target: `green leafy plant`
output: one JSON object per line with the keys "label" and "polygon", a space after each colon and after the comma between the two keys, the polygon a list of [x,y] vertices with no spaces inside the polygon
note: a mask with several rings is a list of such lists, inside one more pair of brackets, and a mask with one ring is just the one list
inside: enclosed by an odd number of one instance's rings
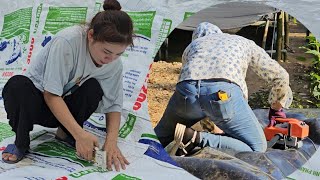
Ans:
{"label": "green leafy plant", "polygon": [[[269,90],[259,90],[259,91],[254,93],[250,95],[249,100],[249,102],[248,102],[251,108],[255,109],[260,108],[269,108],[270,106],[269,101],[268,103]],[[293,101],[290,107],[291,108],[297,108],[301,109],[306,108],[311,108],[320,107],[320,104],[318,104],[315,102],[308,100],[300,95],[300,94],[293,92]]]}
{"label": "green leafy plant", "polygon": [[[309,44],[303,47],[299,47],[305,49],[306,51],[305,53],[313,55],[312,61],[313,65],[312,69],[309,75],[310,76],[311,84],[311,94],[315,97],[317,101],[320,101],[320,54],[319,50],[320,44],[316,39],[314,36],[308,36],[307,39],[309,40]],[[318,107],[320,107],[320,102],[316,102],[315,105]]]}

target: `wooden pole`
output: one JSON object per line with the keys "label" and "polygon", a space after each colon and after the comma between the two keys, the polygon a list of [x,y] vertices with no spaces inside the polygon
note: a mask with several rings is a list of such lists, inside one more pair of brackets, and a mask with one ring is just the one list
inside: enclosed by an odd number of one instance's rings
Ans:
{"label": "wooden pole", "polygon": [[267,18],[264,32],[262,43],[262,48],[265,49],[266,49],[266,43],[268,32],[269,26],[269,22],[270,22]]}
{"label": "wooden pole", "polygon": [[169,55],[168,50],[168,46],[169,40],[170,39],[166,38],[161,46],[158,51],[159,60],[163,61],[167,61],[168,59],[168,53]]}
{"label": "wooden pole", "polygon": [[281,60],[281,56],[282,52],[281,53],[282,48],[281,50],[282,42],[282,30],[283,32],[282,27],[283,29],[282,25],[282,21],[283,17],[282,11],[280,12],[279,13],[277,21],[277,37],[276,46],[277,44],[276,51],[276,61],[280,61]]}
{"label": "wooden pole", "polygon": [[[307,28],[306,33],[306,37],[308,37],[310,36],[310,32]],[[310,40],[307,38],[306,39],[306,41],[309,45]]]}
{"label": "wooden pole", "polygon": [[274,33],[278,31],[276,30],[277,24],[276,24],[278,17],[278,13],[276,13],[274,14],[275,18],[274,16],[273,27],[273,33],[272,39],[271,50],[270,55],[272,59],[274,59],[276,55],[276,53],[273,53],[275,44],[276,44],[275,40],[276,41],[277,34],[276,36]]}
{"label": "wooden pole", "polygon": [[[285,33],[284,44],[285,48],[283,49],[288,49],[285,47],[289,47],[290,44],[289,39],[290,30],[289,21],[289,17],[288,13],[284,13],[285,19],[284,17],[285,21]],[[284,61],[286,61],[287,60],[288,52],[287,50],[285,53],[284,51]]]}
{"label": "wooden pole", "polygon": [[166,47],[165,48],[165,60],[167,61],[169,58],[169,51],[168,53],[169,49],[169,38],[166,38],[164,44],[165,42]]}
{"label": "wooden pole", "polygon": [[282,22],[282,32],[281,37],[282,35],[281,48],[281,58],[284,62],[285,58],[284,60],[284,54],[285,54],[283,50],[284,50],[285,43],[284,45],[284,43],[285,39],[284,41],[285,33],[285,18],[284,13],[282,10],[281,12],[282,20],[281,18]]}
{"label": "wooden pole", "polygon": [[158,51],[158,55],[159,61],[162,61],[162,51],[161,53],[162,50],[161,46]]}

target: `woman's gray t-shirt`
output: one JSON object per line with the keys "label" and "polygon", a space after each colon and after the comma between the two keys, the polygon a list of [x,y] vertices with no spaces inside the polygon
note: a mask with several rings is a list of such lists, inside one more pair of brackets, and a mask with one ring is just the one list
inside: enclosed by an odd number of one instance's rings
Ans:
{"label": "woman's gray t-shirt", "polygon": [[81,80],[80,85],[86,80],[90,78],[94,78],[98,80],[104,93],[102,100],[100,102],[96,112],[102,113],[117,112],[121,112],[123,99],[122,86],[122,71],[123,67],[120,59],[114,60],[113,62],[106,64],[101,67],[96,67],[90,55],[87,45],[87,37],[86,28],[81,26],[74,26],[65,29],[57,33],[47,45],[40,51],[35,60],[31,64],[25,75],[30,78],[36,87],[42,92],[45,90],[56,95],[61,96],[66,92],[80,80]]}

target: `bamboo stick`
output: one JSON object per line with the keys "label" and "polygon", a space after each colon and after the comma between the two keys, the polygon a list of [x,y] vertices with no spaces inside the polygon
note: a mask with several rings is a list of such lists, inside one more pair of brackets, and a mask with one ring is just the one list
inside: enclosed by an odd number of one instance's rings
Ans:
{"label": "bamboo stick", "polygon": [[[290,30],[289,21],[289,17],[288,13],[284,13],[285,19],[284,17],[285,23],[285,29],[284,27],[285,31],[285,36],[284,40],[285,50],[287,46],[288,48],[290,44],[289,39]],[[288,53],[287,51],[285,52],[284,53],[284,61],[288,60],[287,59]]]}
{"label": "bamboo stick", "polygon": [[282,52],[281,53],[282,48],[281,50],[283,36],[282,35],[283,29],[282,31],[283,26],[282,25],[283,15],[282,11],[280,12],[279,13],[277,23],[277,37],[276,46],[277,44],[276,51],[276,61],[280,61],[281,60],[281,56]]}
{"label": "bamboo stick", "polygon": [[265,49],[266,47],[266,43],[268,32],[269,26],[269,22],[271,21],[267,20],[266,23],[263,37],[262,44],[262,48]]}

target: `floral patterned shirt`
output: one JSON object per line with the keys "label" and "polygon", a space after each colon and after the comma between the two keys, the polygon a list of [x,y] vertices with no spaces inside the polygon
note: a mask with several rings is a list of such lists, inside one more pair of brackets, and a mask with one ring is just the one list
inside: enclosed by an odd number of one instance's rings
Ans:
{"label": "floral patterned shirt", "polygon": [[272,59],[270,57],[262,48],[258,46],[252,41],[240,36],[223,33],[221,31],[217,26],[209,23],[200,23],[196,30],[193,32],[193,40],[185,50],[182,56],[182,67],[179,79],[179,82],[186,80],[195,80],[219,78],[227,79],[235,83],[240,86],[246,99],[248,99],[248,89],[245,81],[247,70],[249,67],[260,77],[269,83],[272,87],[268,99],[270,104],[278,102],[284,107],[289,107],[292,102],[292,92],[289,86],[289,76],[287,72],[279,63]]}

